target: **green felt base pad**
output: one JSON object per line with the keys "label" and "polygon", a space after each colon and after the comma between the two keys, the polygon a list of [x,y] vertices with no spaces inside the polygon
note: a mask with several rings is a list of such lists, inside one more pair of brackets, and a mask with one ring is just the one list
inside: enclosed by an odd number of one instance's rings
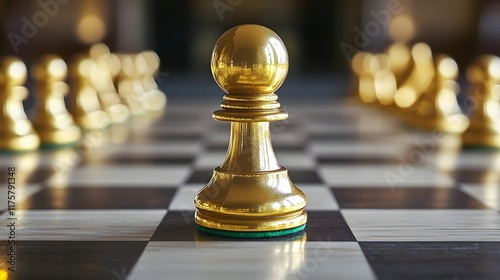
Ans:
{"label": "green felt base pad", "polygon": [[197,225],[197,228],[201,231],[209,234],[227,237],[234,238],[250,238],[254,239],[261,238],[269,238],[276,237],[293,234],[304,230],[305,224],[298,227],[288,229],[273,231],[248,232],[230,231],[214,229],[201,226]]}
{"label": "green felt base pad", "polygon": [[43,143],[40,145],[40,149],[43,150],[47,151],[54,150],[70,148],[73,148],[77,146],[78,142],[72,142],[70,143],[63,144],[49,143]]}
{"label": "green felt base pad", "polygon": [[471,145],[463,145],[462,149],[464,150],[473,151],[473,150],[478,151],[496,151],[500,150],[500,147],[487,146]]}

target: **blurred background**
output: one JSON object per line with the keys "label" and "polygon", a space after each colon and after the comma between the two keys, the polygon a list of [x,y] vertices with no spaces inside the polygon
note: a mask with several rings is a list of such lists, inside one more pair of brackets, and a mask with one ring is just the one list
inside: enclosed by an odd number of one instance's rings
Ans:
{"label": "blurred background", "polygon": [[57,54],[68,60],[77,53],[86,52],[91,44],[104,41],[114,52],[136,52],[147,49],[157,52],[162,62],[158,81],[171,98],[197,97],[212,93],[223,95],[212,80],[209,65],[212,48],[217,39],[225,30],[239,24],[248,23],[262,24],[274,30],[283,40],[288,48],[290,59],[289,77],[280,91],[290,90],[290,96],[299,95],[307,90],[310,97],[326,97],[345,94],[348,80],[350,59],[357,50],[382,51],[393,41],[402,41],[410,44],[421,41],[428,43],[435,53],[446,53],[455,58],[462,72],[476,55],[484,53],[500,54],[500,1],[484,0],[326,0],[309,1],[303,0],[196,0],[178,1],[144,0],[2,0],[0,6],[0,16],[3,21],[1,55],[18,55],[30,66],[41,54],[52,53]]}

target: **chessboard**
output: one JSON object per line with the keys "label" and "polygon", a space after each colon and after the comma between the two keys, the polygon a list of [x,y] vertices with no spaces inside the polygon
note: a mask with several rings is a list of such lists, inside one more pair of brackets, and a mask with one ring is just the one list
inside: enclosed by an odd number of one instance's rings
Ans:
{"label": "chessboard", "polygon": [[272,124],[272,140],[279,163],[288,169],[291,180],[307,195],[308,222],[304,232],[278,238],[245,240],[211,236],[197,230],[193,220],[195,195],[210,179],[213,169],[222,163],[228,145],[230,124],[213,120],[210,116],[219,104],[219,99],[201,103],[170,100],[165,114],[159,119],[134,119],[129,126],[88,132],[76,148],[1,156],[0,245],[0,279],[130,279],[356,279],[438,279],[443,280],[500,279],[500,152],[489,150],[461,150],[458,136],[410,128],[393,116],[346,100],[329,99],[319,103],[281,101],[283,109],[289,111],[289,119]]}

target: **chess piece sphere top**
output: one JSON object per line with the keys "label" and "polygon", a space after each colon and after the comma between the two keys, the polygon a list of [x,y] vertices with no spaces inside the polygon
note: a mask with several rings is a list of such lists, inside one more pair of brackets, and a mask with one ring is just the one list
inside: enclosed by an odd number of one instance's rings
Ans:
{"label": "chess piece sphere top", "polygon": [[108,46],[106,44],[102,43],[98,43],[93,45],[92,45],[90,49],[89,50],[89,54],[91,58],[97,61],[100,57],[105,56],[109,56],[110,54],[110,50]]}
{"label": "chess piece sphere top", "polygon": [[441,55],[443,54],[439,55],[435,58],[436,72],[438,78],[448,80],[453,80],[457,79],[459,71],[458,65],[457,64],[454,59],[447,55]]}
{"label": "chess piece sphere top", "polygon": [[213,76],[219,86],[226,92],[230,94],[270,94],[274,92],[281,86],[285,79],[288,71],[288,54],[285,45],[277,34],[271,30],[263,26],[252,24],[246,24],[234,27],[223,33],[216,43],[213,50],[211,62],[211,68]]}
{"label": "chess piece sphere top", "polygon": [[153,75],[157,73],[160,65],[160,60],[157,54],[153,51],[143,51],[137,55],[136,60],[137,67],[140,73],[144,75]]}
{"label": "chess piece sphere top", "polygon": [[475,60],[467,70],[467,76],[470,81],[474,83],[489,82],[496,82],[500,81],[500,58],[496,56],[492,55],[482,55]]}
{"label": "chess piece sphere top", "polygon": [[379,71],[380,69],[380,62],[376,57],[375,55],[367,52],[359,52],[355,54],[352,60],[351,66],[354,72],[358,75],[372,75]]}
{"label": "chess piece sphere top", "polygon": [[23,61],[16,57],[10,56],[3,58],[0,64],[0,83],[4,85],[13,86],[23,85],[27,78],[27,70],[26,66]]}
{"label": "chess piece sphere top", "polygon": [[35,80],[40,81],[45,81],[49,82],[62,81],[66,79],[67,75],[67,65],[61,57],[54,55],[45,55],[39,59],[37,63],[33,66],[32,71],[32,75]]}
{"label": "chess piece sphere top", "polygon": [[85,78],[89,78],[94,70],[95,70],[96,64],[94,60],[85,55],[77,55],[73,60],[71,66],[71,75],[74,77]]}

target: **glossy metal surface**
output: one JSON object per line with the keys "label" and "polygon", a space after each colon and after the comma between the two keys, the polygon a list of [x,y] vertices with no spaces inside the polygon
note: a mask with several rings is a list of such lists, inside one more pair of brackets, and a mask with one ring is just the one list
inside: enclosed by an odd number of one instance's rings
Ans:
{"label": "glossy metal surface", "polygon": [[36,83],[35,88],[36,103],[33,123],[41,139],[42,143],[47,144],[52,144],[63,145],[75,143],[80,139],[81,134],[80,130],[75,124],[72,117],[68,112],[65,105],[64,96],[68,94],[68,86],[64,81],[67,75],[67,67],[64,61],[60,57],[53,55],[46,55],[39,60],[32,68],[32,75]]}
{"label": "glossy metal surface", "polygon": [[475,105],[475,110],[470,119],[470,125],[466,131],[462,134],[462,140],[464,145],[477,146],[487,146],[500,148],[500,58],[492,55],[486,55],[478,57],[467,69],[467,76],[471,86],[471,90],[470,95]]}
{"label": "glossy metal surface", "polygon": [[288,71],[288,53],[281,39],[272,30],[256,25],[241,25],[230,29],[223,34],[216,43],[212,54],[211,65],[212,72],[215,79],[221,88],[228,93],[260,93],[264,94],[271,93],[277,90],[284,81]]}
{"label": "glossy metal surface", "polygon": [[290,180],[286,169],[279,166],[272,147],[269,126],[269,122],[286,119],[287,113],[279,109],[280,105],[277,101],[277,95],[273,93],[284,81],[288,67],[287,52],[280,38],[272,31],[264,27],[256,25],[245,25],[235,27],[224,33],[216,43],[212,57],[212,69],[215,80],[227,92],[221,105],[223,109],[213,113],[213,119],[232,122],[229,148],[225,159],[221,166],[215,169],[211,181],[195,196],[195,222],[202,226],[221,230],[240,231],[272,231],[298,227],[306,223],[307,216],[304,210],[306,203],[305,196]]}
{"label": "glossy metal surface", "polygon": [[0,106],[0,150],[9,151],[27,151],[37,149],[40,143],[40,140],[28,118],[25,113],[22,101],[28,96],[28,91],[23,85],[27,78],[27,70],[25,65],[21,60],[16,57],[4,57],[0,63],[0,104],[3,106]]}

